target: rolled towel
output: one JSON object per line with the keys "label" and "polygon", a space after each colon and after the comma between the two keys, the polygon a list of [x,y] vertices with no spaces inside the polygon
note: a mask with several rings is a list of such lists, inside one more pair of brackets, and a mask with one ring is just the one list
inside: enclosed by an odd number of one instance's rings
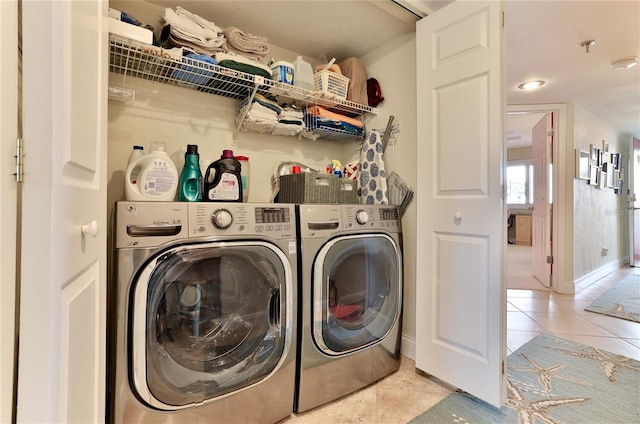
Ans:
{"label": "rolled towel", "polygon": [[222,30],[226,41],[225,47],[232,51],[246,56],[258,61],[262,61],[267,54],[269,53],[270,49],[267,38],[247,33],[235,27],[229,27]]}

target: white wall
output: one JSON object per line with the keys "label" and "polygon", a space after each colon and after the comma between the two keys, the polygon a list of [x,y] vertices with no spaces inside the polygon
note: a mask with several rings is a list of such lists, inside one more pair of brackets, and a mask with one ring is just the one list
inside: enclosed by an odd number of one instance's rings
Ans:
{"label": "white wall", "polygon": [[[321,170],[335,158],[344,162],[349,158],[342,157],[342,146],[339,142],[319,140],[313,141],[304,138],[276,136],[239,132],[234,141],[233,137],[238,101],[183,88],[157,84],[129,77],[125,87],[135,89],[135,101],[126,103],[114,100],[109,100],[108,153],[108,203],[110,207],[114,201],[124,199],[124,173],[129,154],[134,144],[142,144],[147,152],[151,141],[164,141],[170,155],[191,144],[198,144],[201,161],[209,163],[219,159],[223,149],[232,149],[234,154],[248,156],[250,165],[249,202],[269,202],[272,194],[271,177],[276,167],[283,161],[296,161]],[[110,84],[120,85],[121,75],[110,74]]]}
{"label": "white wall", "polygon": [[[400,124],[400,133],[392,138],[384,155],[386,173],[394,171],[412,188],[416,188],[416,165],[420,162],[420,158],[416,158],[416,145],[417,141],[416,130],[416,91],[415,34],[409,34],[384,45],[360,59],[367,67],[368,76],[377,79],[381,87],[382,94],[385,99],[378,107],[379,115],[368,123],[369,128],[385,128],[390,115],[394,115],[394,122]],[[402,219],[404,252],[404,283],[403,340],[402,353],[411,357],[416,332],[415,328],[416,310],[415,298],[416,238],[416,220],[415,193],[413,202]]]}
{"label": "white wall", "polygon": [[[609,269],[609,267],[617,268],[628,253],[628,220],[626,206],[626,192],[629,184],[624,184],[622,194],[616,194],[612,188],[601,189],[588,185],[585,180],[573,179],[574,199],[574,260],[573,273],[576,280],[602,268]],[[629,144],[622,136],[597,118],[574,104],[574,147],[589,151],[591,143],[602,149],[604,141],[609,144],[609,151],[623,154],[624,161],[628,160]],[[606,256],[601,253],[604,246],[610,250]]]}

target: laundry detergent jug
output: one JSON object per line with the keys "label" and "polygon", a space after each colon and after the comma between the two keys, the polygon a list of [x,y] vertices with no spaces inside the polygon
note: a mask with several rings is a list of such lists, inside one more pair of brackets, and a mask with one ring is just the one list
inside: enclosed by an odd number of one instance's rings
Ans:
{"label": "laundry detergent jug", "polygon": [[203,201],[211,201],[242,202],[243,198],[241,174],[241,166],[240,161],[236,160],[231,150],[223,150],[221,158],[209,165],[205,173],[204,182],[204,192]]}
{"label": "laundry detergent jug", "polygon": [[175,200],[178,184],[178,173],[175,165],[165,151],[165,144],[161,142],[154,142],[151,146],[150,152],[132,161],[127,167],[125,174],[125,194],[126,200],[133,201],[171,201]]}

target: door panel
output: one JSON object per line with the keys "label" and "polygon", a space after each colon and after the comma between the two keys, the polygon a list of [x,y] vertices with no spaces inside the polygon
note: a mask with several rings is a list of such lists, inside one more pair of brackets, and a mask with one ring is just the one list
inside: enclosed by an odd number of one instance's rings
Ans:
{"label": "door panel", "polygon": [[549,186],[551,174],[550,170],[552,165],[552,138],[551,133],[552,129],[552,112],[545,114],[532,130],[532,150],[534,174],[534,194],[532,220],[532,263],[534,277],[540,281],[546,288],[551,286],[552,265],[547,262],[547,257],[552,256],[551,245],[551,203]]}
{"label": "door panel", "polygon": [[105,418],[106,326],[106,269],[107,223],[106,196],[107,26],[107,2],[100,0],[78,2],[42,1],[22,1],[23,37],[23,80],[25,159],[25,178],[23,195],[23,241],[21,253],[24,265],[21,275],[22,284],[20,362],[18,385],[18,422],[95,422]]}
{"label": "door panel", "polygon": [[504,104],[502,82],[503,63],[502,54],[503,35],[501,2],[455,2],[417,23],[418,155],[420,161],[417,178],[418,192],[417,254],[416,285],[417,316],[416,341],[416,367],[497,406],[504,403],[504,377],[502,367],[506,353],[505,318],[506,293],[503,287],[502,263],[504,232],[502,178]]}
{"label": "door panel", "polygon": [[640,189],[640,140],[633,137],[630,143],[628,166],[629,178],[629,197],[628,202],[630,211],[629,218],[630,259],[630,265],[636,267],[640,266],[640,196],[637,194]]}

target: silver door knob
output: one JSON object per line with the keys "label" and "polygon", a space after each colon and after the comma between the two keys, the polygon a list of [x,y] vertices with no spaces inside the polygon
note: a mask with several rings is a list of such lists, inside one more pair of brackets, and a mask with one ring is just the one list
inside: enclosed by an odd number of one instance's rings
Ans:
{"label": "silver door knob", "polygon": [[89,224],[85,224],[81,226],[81,230],[82,234],[86,236],[90,236],[94,238],[98,235],[98,224],[96,220],[92,220]]}

